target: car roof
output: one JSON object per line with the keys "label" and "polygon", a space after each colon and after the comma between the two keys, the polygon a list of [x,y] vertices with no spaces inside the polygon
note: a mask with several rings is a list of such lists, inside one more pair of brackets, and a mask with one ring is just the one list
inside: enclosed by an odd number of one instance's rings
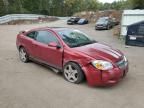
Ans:
{"label": "car roof", "polygon": [[87,20],[85,18],[81,18],[80,20]]}
{"label": "car roof", "polygon": [[77,17],[74,16],[72,17],[69,18],[79,18],[81,17]]}
{"label": "car roof", "polygon": [[98,19],[109,19],[109,17],[101,17]]}

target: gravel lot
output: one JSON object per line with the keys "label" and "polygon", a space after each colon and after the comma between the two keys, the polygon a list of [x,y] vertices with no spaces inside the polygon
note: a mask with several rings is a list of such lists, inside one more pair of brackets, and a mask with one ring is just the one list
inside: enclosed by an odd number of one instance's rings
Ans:
{"label": "gravel lot", "polygon": [[[82,26],[78,25],[66,25],[66,22],[61,20],[45,24],[23,25],[1,25],[0,28],[0,108],[144,108],[144,101],[143,103],[144,97],[144,48],[140,47],[130,47],[126,48],[122,42],[114,36],[112,36],[112,30],[107,31],[95,31],[93,25],[86,25]],[[45,67],[32,62],[26,64],[21,62],[19,59],[18,54],[15,43],[16,39],[16,35],[19,31],[35,27],[39,27],[41,26],[64,26],[68,27],[77,28],[85,32],[97,40],[108,44],[114,47],[123,51],[129,60],[130,64],[130,68],[129,72],[125,78],[118,85],[111,87],[103,87],[105,88],[97,87],[92,87],[88,86],[86,82],[78,85],[70,83],[64,80],[62,76],[53,72],[49,69]]]}

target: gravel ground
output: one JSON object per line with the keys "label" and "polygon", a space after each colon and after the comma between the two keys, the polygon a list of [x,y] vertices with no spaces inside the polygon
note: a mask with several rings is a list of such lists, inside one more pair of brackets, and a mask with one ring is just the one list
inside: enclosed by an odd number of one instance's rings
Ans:
{"label": "gravel ground", "polygon": [[[78,25],[70,25],[68,26],[64,20],[62,21],[57,21],[45,24],[23,25],[1,25],[0,28],[0,108],[144,108],[144,102],[143,104],[144,96],[144,53],[144,48],[140,47],[130,47],[126,48],[124,44],[118,39],[114,36],[112,36],[112,30],[106,31],[108,30],[102,31],[95,31],[93,25],[86,25],[82,26]],[[64,80],[62,76],[53,72],[49,69],[45,67],[32,62],[26,64],[21,62],[19,59],[18,54],[15,43],[16,39],[16,35],[19,31],[35,27],[39,27],[42,26],[63,26],[73,28],[77,28],[85,32],[97,40],[108,44],[114,47],[123,51],[129,60],[130,64],[130,68],[129,72],[125,78],[118,84],[112,87],[92,87],[88,86],[86,82],[78,85],[70,83]]]}

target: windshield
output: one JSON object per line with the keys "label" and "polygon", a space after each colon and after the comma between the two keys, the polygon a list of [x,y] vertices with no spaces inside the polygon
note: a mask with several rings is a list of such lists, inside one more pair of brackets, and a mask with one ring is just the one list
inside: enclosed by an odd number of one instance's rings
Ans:
{"label": "windshield", "polygon": [[79,22],[84,22],[86,20],[84,19],[80,19]]}
{"label": "windshield", "polygon": [[97,22],[100,23],[104,23],[108,21],[108,19],[104,18],[100,18],[100,20],[99,18]]}
{"label": "windshield", "polygon": [[58,33],[66,44],[70,47],[73,48],[71,47],[76,47],[83,46],[89,44],[95,43],[96,41],[91,39],[85,34],[78,30],[66,30],[62,31],[58,32]]}

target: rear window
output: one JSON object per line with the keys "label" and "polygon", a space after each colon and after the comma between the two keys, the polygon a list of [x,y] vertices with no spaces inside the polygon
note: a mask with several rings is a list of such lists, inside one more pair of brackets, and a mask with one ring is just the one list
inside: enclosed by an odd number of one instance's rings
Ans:
{"label": "rear window", "polygon": [[36,38],[37,32],[35,31],[33,31],[25,35],[28,37],[34,39]]}

